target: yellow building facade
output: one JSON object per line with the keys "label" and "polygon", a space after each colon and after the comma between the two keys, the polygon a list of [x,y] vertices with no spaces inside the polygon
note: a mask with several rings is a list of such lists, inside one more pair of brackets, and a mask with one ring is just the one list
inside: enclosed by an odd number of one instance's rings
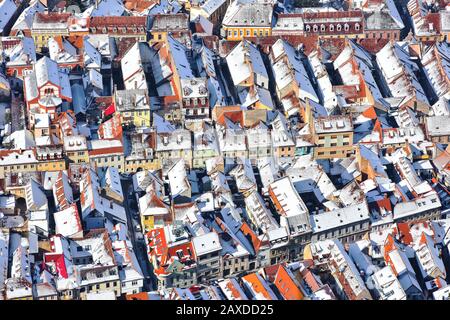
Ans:
{"label": "yellow building facade", "polygon": [[224,30],[226,39],[230,41],[240,41],[245,38],[254,37],[266,37],[271,36],[272,32],[271,27],[258,27],[238,26],[228,27],[224,26],[223,29]]}

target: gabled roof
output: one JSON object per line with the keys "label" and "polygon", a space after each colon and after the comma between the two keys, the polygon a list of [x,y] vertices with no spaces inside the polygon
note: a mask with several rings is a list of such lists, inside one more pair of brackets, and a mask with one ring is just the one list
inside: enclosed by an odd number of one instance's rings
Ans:
{"label": "gabled roof", "polygon": [[278,300],[275,294],[269,286],[267,282],[257,273],[252,273],[242,277],[242,281],[252,295],[254,300]]}
{"label": "gabled roof", "polygon": [[0,12],[2,13],[0,17],[0,33],[2,33],[5,27],[13,16],[17,9],[17,7],[14,1],[12,0],[2,0],[0,3]]}
{"label": "gabled roof", "polygon": [[228,7],[222,22],[222,24],[228,27],[239,26],[265,26],[270,27],[272,23],[273,11],[273,5],[270,3],[265,3],[262,1],[254,1],[252,2],[240,0],[234,0]]}
{"label": "gabled roof", "polygon": [[38,89],[44,85],[49,82],[56,85],[60,86],[58,66],[56,62],[45,56],[35,64],[35,69]]}
{"label": "gabled roof", "polygon": [[265,78],[268,78],[267,70],[266,70],[261,54],[255,45],[247,40],[243,40],[227,55],[226,59],[234,85],[238,85],[249,78],[254,73]]}
{"label": "gabled roof", "polygon": [[304,295],[300,289],[298,284],[290,270],[286,268],[280,264],[278,267],[275,278],[273,282],[285,300],[302,300],[304,297]]}
{"label": "gabled roof", "polygon": [[64,210],[69,208],[73,201],[73,193],[67,173],[63,171],[60,171],[55,182],[53,186],[53,194],[55,201],[55,203],[60,210]]}
{"label": "gabled roof", "polygon": [[76,203],[73,203],[65,209],[61,211],[56,212],[53,214],[55,222],[56,234],[60,234],[65,237],[69,237],[78,235],[82,235],[83,229],[77,207]]}

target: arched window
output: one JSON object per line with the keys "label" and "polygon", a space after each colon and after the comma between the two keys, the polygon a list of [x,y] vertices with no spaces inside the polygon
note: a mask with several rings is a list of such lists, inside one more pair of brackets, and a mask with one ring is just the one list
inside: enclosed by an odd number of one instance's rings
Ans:
{"label": "arched window", "polygon": [[316,25],[313,26],[313,31],[316,32],[318,31],[318,26]]}
{"label": "arched window", "polygon": [[323,23],[320,27],[321,32],[324,32],[326,29],[326,27]]}
{"label": "arched window", "polygon": [[360,26],[359,23],[356,23],[355,26],[355,30],[359,31],[360,30]]}
{"label": "arched window", "polygon": [[310,27],[308,24],[306,27],[306,31],[309,32],[310,31]]}
{"label": "arched window", "polygon": [[332,23],[330,26],[329,24],[329,29],[330,31],[334,31],[334,26]]}
{"label": "arched window", "polygon": [[347,31],[349,30],[349,25],[346,23],[344,26],[344,30]]}
{"label": "arched window", "polygon": [[337,31],[341,31],[342,28],[340,24],[338,24],[337,27]]}

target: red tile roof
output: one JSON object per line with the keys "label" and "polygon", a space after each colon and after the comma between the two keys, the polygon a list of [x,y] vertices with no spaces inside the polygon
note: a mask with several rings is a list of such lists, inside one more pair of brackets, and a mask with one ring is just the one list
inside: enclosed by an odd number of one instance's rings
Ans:
{"label": "red tile roof", "polygon": [[375,54],[379,52],[382,48],[384,48],[386,44],[391,40],[387,39],[360,39],[358,43],[371,54]]}
{"label": "red tile roof", "polygon": [[147,16],[100,16],[98,17],[92,17],[90,23],[90,28],[94,27],[98,28],[101,27],[123,27],[123,26],[127,27],[136,26],[142,26],[146,27],[147,20]]}
{"label": "red tile roof", "polygon": [[305,20],[310,19],[341,19],[356,17],[358,17],[362,19],[364,16],[362,11],[358,10],[352,10],[350,11],[334,11],[312,12],[307,12],[303,13],[303,16]]}

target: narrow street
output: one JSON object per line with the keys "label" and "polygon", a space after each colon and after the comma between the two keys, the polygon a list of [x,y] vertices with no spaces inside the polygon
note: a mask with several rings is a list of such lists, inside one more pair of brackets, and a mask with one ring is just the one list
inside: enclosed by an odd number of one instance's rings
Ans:
{"label": "narrow street", "polygon": [[17,96],[13,93],[11,96],[11,132],[13,132],[24,129],[25,127],[25,106],[23,102],[24,100],[23,96],[20,92]]}
{"label": "narrow street", "polygon": [[[122,178],[122,188],[125,196],[124,207],[126,211],[128,228],[130,239],[132,243],[136,257],[140,265],[144,278],[144,291],[151,291],[156,289],[156,283],[157,283],[154,279],[153,269],[148,259],[145,242],[144,238],[141,232],[136,232],[136,226],[140,224],[139,217],[134,209],[130,207],[130,201],[133,201],[134,197],[133,193],[130,197],[130,192],[132,192],[132,182],[130,178]],[[143,237],[139,238],[140,234]],[[136,219],[134,215],[136,215]]]}

